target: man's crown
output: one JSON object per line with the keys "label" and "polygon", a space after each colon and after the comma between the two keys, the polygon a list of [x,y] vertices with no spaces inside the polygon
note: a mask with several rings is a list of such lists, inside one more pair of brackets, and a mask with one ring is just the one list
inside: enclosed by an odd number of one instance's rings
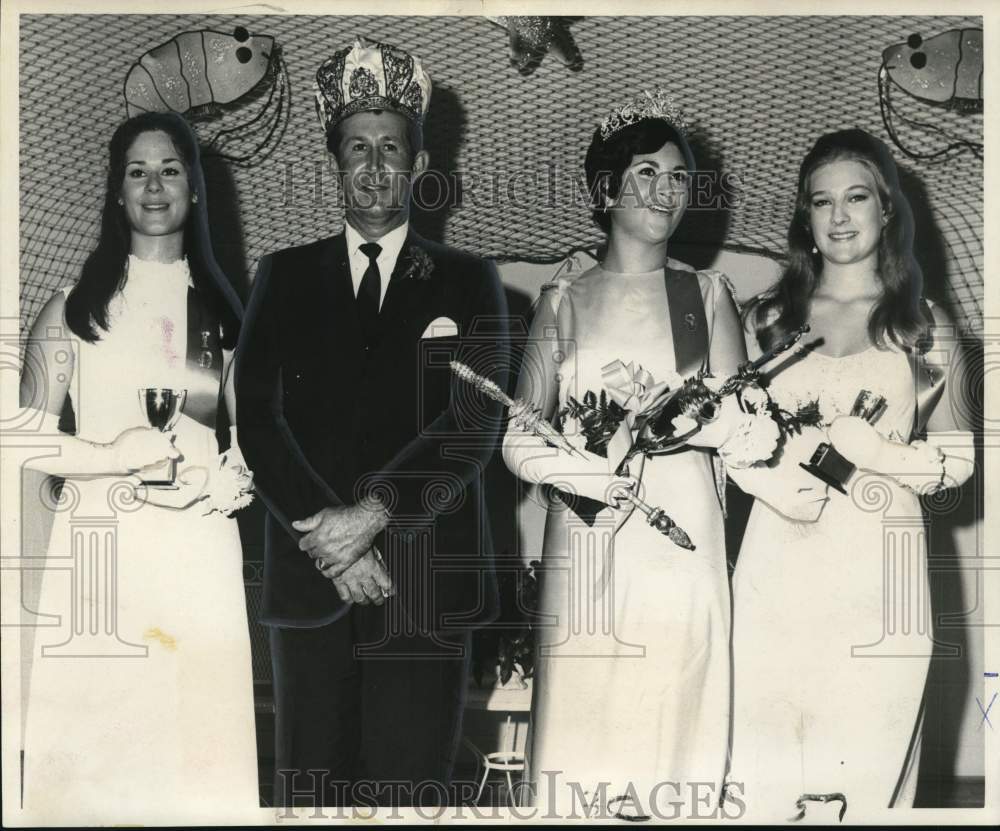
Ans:
{"label": "man's crown", "polygon": [[686,137],[688,126],[682,111],[665,89],[659,88],[650,93],[645,91],[627,103],[611,112],[600,124],[601,139],[606,141],[621,130],[645,119],[658,119],[667,122]]}
{"label": "man's crown", "polygon": [[342,49],[321,64],[316,74],[315,93],[317,113],[325,132],[345,118],[360,111],[385,110],[399,113],[419,124],[427,112],[431,93],[431,80],[423,70],[419,60],[403,50],[390,45],[373,42],[366,45],[361,38],[356,38],[353,46]]}

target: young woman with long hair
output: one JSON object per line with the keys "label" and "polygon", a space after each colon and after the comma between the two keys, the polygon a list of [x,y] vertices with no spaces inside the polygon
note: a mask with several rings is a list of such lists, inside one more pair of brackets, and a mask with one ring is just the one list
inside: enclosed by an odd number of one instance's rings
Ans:
{"label": "young woman with long hair", "polygon": [[[731,780],[742,789],[748,817],[773,822],[807,814],[831,819],[845,808],[847,820],[912,802],[920,743],[924,685],[933,646],[920,496],[959,486],[973,473],[973,442],[957,396],[943,397],[946,387],[963,383],[963,366],[951,322],[943,310],[922,300],[922,271],[912,251],[914,224],[892,157],[883,142],[854,128],[821,136],[801,164],[794,216],[788,232],[788,263],[777,285],[748,308],[746,317],[762,349],[802,323],[812,327],[801,348],[769,367],[769,389],[776,403],[788,412],[817,407],[827,442],[856,468],[839,493],[834,487],[816,524],[795,523],[758,501],[751,514],[734,575],[734,729]],[[782,458],[774,472],[798,475],[800,458]],[[861,393],[867,395],[868,421],[855,408]]]}
{"label": "young woman with long hair", "polygon": [[[55,293],[36,319],[26,344],[21,400],[57,451],[32,466],[64,481],[57,500],[37,611],[59,623],[35,629],[27,697],[24,754],[24,806],[38,824],[164,823],[232,818],[257,807],[255,738],[250,653],[238,528],[231,512],[250,483],[236,445],[219,454],[216,414],[224,399],[235,425],[234,398],[227,382],[240,314],[238,299],[213,258],[205,208],[206,196],[196,137],[183,119],[172,114],[142,114],[119,126],[112,138],[100,237],[75,286]],[[170,399],[167,390],[186,393],[179,420],[169,433],[148,424],[147,410]],[[171,459],[178,469],[174,488],[158,488],[141,483],[170,478],[161,468]],[[76,432],[62,433],[58,425],[66,403],[71,401]],[[79,167],[79,158],[59,161]]]}

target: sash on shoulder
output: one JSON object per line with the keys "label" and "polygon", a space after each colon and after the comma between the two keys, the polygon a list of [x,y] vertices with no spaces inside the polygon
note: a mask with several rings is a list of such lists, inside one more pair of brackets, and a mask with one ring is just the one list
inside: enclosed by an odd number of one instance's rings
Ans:
{"label": "sash on shoulder", "polygon": [[665,281],[675,357],[675,368],[679,374],[686,377],[702,369],[706,364],[709,348],[709,337],[707,319],[697,273],[668,268],[665,268]]}
{"label": "sash on shoulder", "polygon": [[188,383],[188,392],[183,411],[185,415],[214,430],[216,426],[216,416],[222,394],[221,385],[223,359],[220,337],[220,325],[218,317],[205,301],[203,295],[190,285],[187,292],[187,339],[186,364]]}

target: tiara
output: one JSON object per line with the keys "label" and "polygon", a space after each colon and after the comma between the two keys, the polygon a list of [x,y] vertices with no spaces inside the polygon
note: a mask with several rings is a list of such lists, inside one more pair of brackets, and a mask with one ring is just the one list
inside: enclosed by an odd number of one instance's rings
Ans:
{"label": "tiara", "polygon": [[688,127],[684,114],[664,88],[657,88],[650,94],[647,90],[624,105],[612,111],[600,124],[601,139],[605,141],[623,129],[645,119],[657,119],[665,121],[686,136]]}

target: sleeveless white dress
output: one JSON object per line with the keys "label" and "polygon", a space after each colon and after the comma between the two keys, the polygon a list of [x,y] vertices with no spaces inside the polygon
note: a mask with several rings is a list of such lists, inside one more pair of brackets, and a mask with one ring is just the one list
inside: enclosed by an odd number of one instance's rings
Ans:
{"label": "sleeveless white dress", "polygon": [[[205,516],[202,502],[181,511],[130,501],[121,478],[103,477],[89,480],[67,480],[57,505],[37,611],[59,622],[35,631],[26,704],[23,801],[33,823],[78,824],[211,822],[254,817],[258,804],[252,670],[237,521],[215,513]],[[131,258],[127,286],[112,303],[110,329],[93,345],[69,335],[73,350],[71,394],[79,438],[107,443],[127,428],[146,425],[136,391],[143,386],[188,387],[198,382],[185,370],[188,269],[185,261],[164,265]],[[183,415],[177,426],[175,445],[184,453],[178,469],[207,464],[219,452],[213,429]]]}
{"label": "sleeveless white dress", "polygon": [[[847,801],[846,822],[867,818],[888,807],[911,804],[915,785],[923,691],[933,646],[923,516],[917,496],[887,477],[858,471],[848,483],[846,496],[832,489],[818,523],[793,523],[758,500],[753,507],[734,574],[734,726],[731,780],[742,788],[748,819],[763,822],[786,820],[798,814],[796,800],[804,794],[842,794]],[[800,402],[817,401],[826,425],[839,414],[849,414],[859,390],[866,389],[886,397],[887,409],[874,425],[879,432],[898,441],[910,441],[915,407],[912,373],[906,355],[897,349],[872,349],[836,359],[814,352],[796,353],[771,370],[770,391],[779,405],[794,412]],[[837,823],[842,800],[806,803],[807,818]]]}
{"label": "sleeveless white dress", "polygon": [[[546,523],[540,589],[540,612],[550,624],[539,628],[528,763],[537,806],[565,817],[587,805],[600,816],[620,812],[665,818],[688,815],[696,799],[702,814],[713,814],[726,764],[730,700],[730,603],[722,514],[709,450],[690,449],[645,461],[641,476],[645,501],[664,508],[695,542],[696,551],[682,549],[647,524],[637,510],[614,535],[613,556],[608,557],[614,522],[604,510],[589,527],[557,499],[551,502]],[[558,333],[568,339],[558,382],[559,407],[588,390],[601,394],[605,365],[618,360],[651,373],[653,382],[679,383],[663,272],[616,274],[597,267],[571,282],[561,303],[560,326],[572,315],[572,332]],[[717,302],[726,291],[722,274],[698,272],[710,334]],[[569,420],[565,434],[582,448],[583,439]],[[632,473],[638,474],[641,460],[634,460]],[[559,460],[554,458],[552,467],[557,480]]]}

